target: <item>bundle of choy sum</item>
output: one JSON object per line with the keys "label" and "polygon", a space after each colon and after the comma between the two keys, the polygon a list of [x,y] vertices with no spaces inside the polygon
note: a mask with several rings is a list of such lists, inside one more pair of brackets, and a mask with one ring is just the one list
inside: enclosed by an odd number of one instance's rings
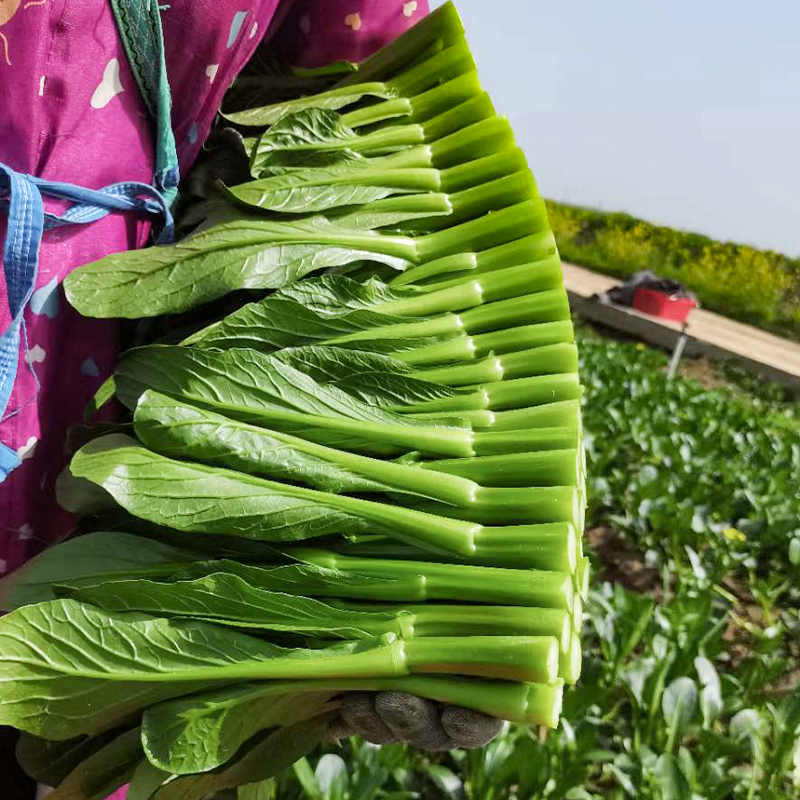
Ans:
{"label": "bundle of choy sum", "polygon": [[4,601],[12,612],[0,620],[0,722],[24,730],[19,758],[44,782],[60,786],[53,798],[94,799],[129,781],[136,800],[185,800],[264,779],[315,747],[334,718],[341,692],[399,690],[524,724],[557,725],[563,685],[579,678],[581,605],[588,579],[582,548],[584,473],[576,351],[559,261],[542,200],[509,128],[480,87],[457,13],[448,4],[340,80],[318,93],[228,114],[246,133],[250,180],[224,185],[195,208],[192,232],[175,244],[116,254],[77,270],[65,281],[69,302],[87,316],[137,318],[186,312],[243,289],[249,300],[175,338],[126,351],[97,402],[114,395],[131,413],[126,426],[90,428],[60,483],[60,502],[82,517],[81,534],[50,550],[4,582]]}

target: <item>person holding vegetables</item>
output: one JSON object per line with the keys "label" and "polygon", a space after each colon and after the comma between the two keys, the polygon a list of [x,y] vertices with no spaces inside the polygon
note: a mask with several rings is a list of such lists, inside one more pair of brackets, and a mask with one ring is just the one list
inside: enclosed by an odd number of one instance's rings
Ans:
{"label": "person holding vegetables", "polygon": [[[359,61],[413,25],[427,13],[427,0],[265,0],[198,2],[173,0],[149,19],[164,30],[160,54],[172,92],[171,120],[165,121],[164,71],[149,81],[157,86],[152,99],[144,96],[142,79],[153,65],[139,63],[128,39],[120,33],[131,10],[156,4],[39,1],[0,3],[0,197],[5,199],[0,216],[0,240],[4,241],[4,279],[0,300],[0,576],[12,572],[48,545],[68,536],[73,520],[55,500],[55,480],[67,461],[64,444],[68,428],[81,420],[83,409],[112,370],[120,345],[120,331],[113,321],[83,318],[65,302],[60,282],[76,267],[114,252],[144,247],[154,227],[169,236],[169,202],[174,196],[179,172],[186,175],[204,144],[225,91],[259,46],[273,49],[295,66],[316,67],[341,59]],[[333,737],[357,731],[374,743],[406,741],[421,747],[481,746],[499,732],[499,720],[398,693],[346,695]],[[12,764],[1,779],[10,800],[23,793],[23,778],[9,777]],[[72,202],[88,212],[83,216],[66,212]],[[38,194],[45,198],[38,211],[41,239],[36,235]],[[104,198],[84,191],[109,187]],[[162,156],[177,153],[177,164]],[[153,135],[153,117],[161,120]],[[13,750],[3,745],[4,759]],[[161,192],[147,191],[153,182]]]}

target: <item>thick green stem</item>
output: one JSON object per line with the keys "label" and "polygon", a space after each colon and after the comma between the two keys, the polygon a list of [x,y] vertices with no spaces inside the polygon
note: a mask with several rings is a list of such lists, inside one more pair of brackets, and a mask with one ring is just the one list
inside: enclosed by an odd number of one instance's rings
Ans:
{"label": "thick green stem", "polygon": [[341,602],[333,601],[332,605],[362,614],[387,613],[408,617],[405,627],[409,635],[418,637],[461,636],[544,636],[553,637],[558,641],[560,652],[568,652],[573,629],[570,614],[562,609],[504,606],[424,604],[388,604]]}
{"label": "thick green stem", "polygon": [[411,99],[401,97],[387,100],[383,102],[367,106],[342,114],[341,119],[342,123],[353,129],[391,119],[400,122],[397,118],[404,117],[410,122],[413,108]]}
{"label": "thick green stem", "polygon": [[559,662],[558,675],[565,683],[572,685],[576,684],[581,674],[582,658],[582,648],[580,636],[573,632],[570,639],[570,647],[566,653],[560,652]]}
{"label": "thick green stem", "polygon": [[481,388],[487,393],[489,400],[489,407],[493,410],[520,408],[562,400],[577,399],[583,394],[576,372],[562,374],[539,376],[509,380],[485,385]]}
{"label": "thick green stem", "polygon": [[525,169],[520,171],[490,180],[447,196],[453,209],[450,214],[427,218],[415,218],[402,223],[398,226],[400,230],[413,233],[452,228],[456,224],[487,215],[499,210],[536,198],[538,194],[535,182],[529,170]]}
{"label": "thick green stem", "polygon": [[411,97],[418,96],[436,87],[441,83],[448,83],[459,76],[475,72],[475,64],[467,43],[462,37],[451,44],[415,66],[397,75],[387,82],[392,91],[402,97]]}
{"label": "thick green stem", "polygon": [[552,522],[538,524],[510,525],[499,527],[484,527],[475,537],[476,554],[468,559],[471,563],[502,567],[525,567],[574,574],[577,568],[580,538],[575,526],[567,522]]}
{"label": "thick green stem", "polygon": [[462,563],[498,567],[543,569],[574,574],[577,567],[580,540],[574,526],[565,522],[495,527],[485,527],[475,536],[476,551],[470,558],[458,557],[451,554],[434,554],[382,537],[376,541],[358,542],[345,542],[337,546],[338,550],[346,555],[413,560],[423,558],[430,561],[446,563]]}
{"label": "thick green stem", "polygon": [[370,157],[370,167],[381,170],[410,169],[426,169],[433,168],[433,160],[430,145],[420,145],[414,147],[406,148],[384,156]]}
{"label": "thick green stem", "polygon": [[476,280],[468,280],[439,291],[423,293],[409,298],[379,303],[373,307],[373,311],[390,315],[405,316],[426,316],[439,313],[470,308],[480,305],[483,301],[483,289],[481,283]]}
{"label": "thick green stem", "polygon": [[579,399],[582,395],[582,390],[576,373],[564,373],[488,383],[483,385],[472,393],[406,405],[396,410],[406,413],[424,412],[446,413],[467,410],[492,410],[523,409],[531,406],[553,403],[558,401]]}
{"label": "thick green stem", "polygon": [[570,343],[574,341],[574,331],[571,321],[567,320],[557,321],[509,328],[472,337],[476,356],[480,357],[491,353],[500,354],[531,350],[537,348],[563,343]]}
{"label": "thick green stem", "polygon": [[[505,411],[464,411],[459,414],[465,421],[469,422],[476,431],[485,431],[490,430],[495,432],[553,427],[580,429],[580,402],[576,400],[566,400],[532,407]],[[429,417],[429,414],[413,414],[417,418],[424,419]],[[438,413],[431,416],[437,419]],[[585,464],[582,469],[585,473]]]}
{"label": "thick green stem", "polygon": [[447,229],[422,236],[416,239],[418,263],[432,260],[467,250],[485,250],[547,229],[546,213],[543,200],[538,199],[523,202],[495,212],[484,217],[459,224]]}
{"label": "thick green stem", "polygon": [[[147,670],[114,673],[114,679],[122,681],[153,683],[183,681],[216,681],[287,679],[295,680],[403,675],[437,672],[514,680],[552,682],[557,679],[559,647],[554,637],[450,637],[404,640],[387,633],[379,640],[364,643],[362,647],[345,651],[340,648],[284,650],[285,655],[254,661],[244,661],[222,666],[193,666],[187,671],[160,672]],[[81,670],[80,677],[105,678],[107,673]]]}
{"label": "thick green stem", "polygon": [[[402,339],[463,333],[474,334],[489,333],[475,336],[471,344],[463,345],[452,340],[434,344],[419,350],[420,362],[412,356],[397,355],[409,363],[422,363],[432,358],[444,360],[459,360],[466,356],[510,352],[525,348],[525,344],[532,343],[541,351],[535,355],[531,353],[531,363],[551,357],[573,365],[570,369],[576,369],[577,365],[571,351],[574,334],[568,316],[569,309],[565,293],[557,288],[471,308],[456,315],[447,314],[437,319],[380,327],[329,340],[329,344],[380,338]],[[375,308],[385,311],[388,305],[394,314],[399,309],[407,313],[423,305],[426,297],[431,305],[437,306],[444,296],[437,293],[394,303],[381,304]],[[478,300],[485,283],[468,281],[444,290],[449,295],[448,302],[452,302],[452,293],[457,291],[465,295],[461,303]],[[527,366],[529,357],[520,355],[516,358],[509,357],[505,368],[519,372],[518,362]],[[480,377],[462,383],[484,382],[492,378]],[[547,328],[543,323],[551,323]]]}
{"label": "thick green stem", "polygon": [[449,338],[441,342],[408,350],[402,350],[392,353],[393,357],[411,366],[428,366],[438,364],[474,360],[476,353],[473,337],[463,335]]}
{"label": "thick green stem", "polygon": [[577,485],[580,473],[580,460],[577,450],[573,449],[553,450],[542,452],[530,452],[495,456],[426,461],[419,464],[424,468],[469,479],[485,487],[571,486]]}
{"label": "thick green stem", "polygon": [[[570,312],[566,292],[560,287],[485,304],[462,312],[460,316],[465,330],[470,334],[495,331],[499,328],[509,328],[526,324],[569,320]],[[485,282],[482,278],[480,282],[482,286]]]}
{"label": "thick green stem", "polygon": [[[241,684],[235,688],[236,695],[232,697],[231,686],[221,690],[213,690],[194,695],[199,712],[223,698],[226,704],[248,706],[264,697],[316,692],[401,691],[440,702],[471,709],[520,724],[540,724],[556,727],[560,713],[562,689],[561,682],[550,685],[427,675],[411,675],[293,681],[263,681]],[[169,718],[171,706],[175,705],[175,713],[189,713],[186,696],[176,701],[166,701],[156,707],[162,718]]]}
{"label": "thick green stem", "polygon": [[[493,304],[491,308],[467,315],[464,328],[470,334],[485,332],[548,319],[531,319],[530,315],[546,316],[555,314],[554,307],[562,314],[566,301],[562,286],[560,261],[556,257],[532,264],[525,264],[478,276],[462,278],[440,287],[420,287],[425,292],[411,298],[377,304],[374,308],[378,312],[403,316],[426,316],[447,311],[467,311],[483,305]],[[485,253],[463,254],[471,263],[482,258]],[[495,248],[490,254],[504,250],[511,256],[512,248]]]}
{"label": "thick green stem", "polygon": [[481,488],[476,494],[475,500],[467,506],[461,507],[448,506],[434,501],[417,501],[414,497],[407,500],[408,506],[431,514],[467,520],[484,524],[513,524],[559,522],[568,522],[582,529],[582,509],[577,490],[574,486],[550,486],[544,487],[506,488],[500,487]]}
{"label": "thick green stem", "polygon": [[473,69],[444,82],[410,98],[412,122],[418,123],[425,122],[463,103],[482,92],[482,88],[479,82],[477,72]]}
{"label": "thick green stem", "polygon": [[550,374],[576,372],[578,367],[577,349],[573,343],[559,343],[522,351],[488,356],[476,362],[414,371],[412,376],[425,380],[450,386],[464,386]]}
{"label": "thick green stem", "polygon": [[433,166],[443,169],[486,156],[492,153],[502,152],[515,147],[514,137],[509,124],[506,118],[490,117],[463,128],[438,140],[429,142]]}
{"label": "thick green stem", "polygon": [[529,681],[550,683],[558,679],[559,659],[559,646],[555,637],[472,636],[468,637],[414,638],[404,640],[405,663],[410,673],[438,673],[471,675],[517,681]]}
{"label": "thick green stem", "polygon": [[[550,229],[543,229],[538,232],[480,252],[462,252],[440,258],[412,267],[401,273],[390,282],[394,285],[417,283],[425,290],[435,291],[479,275],[486,284],[487,302],[504,299],[545,289],[562,287],[562,272],[554,238]],[[547,275],[541,275],[538,270],[549,262],[553,262],[555,269],[550,265]],[[447,280],[442,280],[448,276],[453,276]]]}
{"label": "thick green stem", "polygon": [[[414,96],[408,94],[404,87],[403,96],[366,106],[343,114],[341,120],[346,125],[353,128],[374,124],[392,118],[407,116],[409,122],[419,123],[438,115],[468,100],[482,91],[475,70],[470,70]],[[430,61],[452,56],[448,51],[442,51]],[[453,68],[460,68],[467,65],[463,63]],[[425,66],[430,69],[432,65],[429,61]],[[408,86],[413,89],[418,87]]]}
{"label": "thick green stem", "polygon": [[441,190],[452,194],[484,184],[495,179],[516,173],[527,169],[527,164],[523,152],[517,148],[479,158],[451,168],[440,170]]}
{"label": "thick green stem", "polygon": [[474,433],[473,442],[473,450],[476,456],[490,456],[539,451],[561,450],[578,448],[580,444],[580,433],[575,427],[544,427],[533,429],[486,431],[478,431]]}
{"label": "thick green stem", "polygon": [[456,106],[418,125],[424,130],[424,142],[432,144],[457,131],[462,130],[483,120],[495,118],[495,110],[490,98],[485,92],[481,92]]}
{"label": "thick green stem", "polygon": [[583,598],[577,590],[573,600],[573,605],[571,610],[569,613],[573,632],[580,635],[583,625]]}
{"label": "thick green stem", "polygon": [[337,86],[345,86],[355,84],[368,80],[385,80],[404,68],[427,50],[438,40],[446,46],[463,41],[464,31],[459,15],[452,3],[446,3],[427,16],[390,44],[380,49],[361,63],[358,70],[342,79]]}
{"label": "thick green stem", "polygon": [[591,564],[588,557],[582,556],[578,559],[575,576],[576,589],[580,595],[584,600],[588,597],[591,575]]}
{"label": "thick green stem", "polygon": [[[464,602],[489,603],[565,609],[571,610],[574,594],[571,577],[566,572],[528,569],[511,569],[457,564],[388,560],[369,558],[352,558],[328,551],[305,548],[291,548],[285,552],[293,558],[333,569],[386,579],[387,584],[371,588],[370,600],[450,600]],[[413,575],[425,577],[420,596],[409,597],[403,585],[392,587],[392,581]],[[347,596],[349,589],[345,585],[339,588],[340,596]]]}

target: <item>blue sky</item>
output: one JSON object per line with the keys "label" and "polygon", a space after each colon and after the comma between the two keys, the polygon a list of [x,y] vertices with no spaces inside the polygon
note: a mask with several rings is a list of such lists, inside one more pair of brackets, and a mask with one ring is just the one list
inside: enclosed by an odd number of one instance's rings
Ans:
{"label": "blue sky", "polygon": [[508,115],[544,195],[567,202],[632,213],[652,221],[800,256],[800,0],[548,0],[456,0],[483,82],[499,112]]}

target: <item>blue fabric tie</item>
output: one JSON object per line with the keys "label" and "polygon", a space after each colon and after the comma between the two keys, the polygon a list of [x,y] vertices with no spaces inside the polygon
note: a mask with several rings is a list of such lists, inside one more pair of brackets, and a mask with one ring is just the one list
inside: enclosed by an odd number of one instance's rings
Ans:
{"label": "blue fabric tie", "polygon": [[[7,213],[8,223],[3,252],[3,262],[11,322],[0,336],[0,420],[4,419],[18,369],[19,353],[25,330],[24,313],[34,291],[38,270],[40,244],[44,230],[71,224],[87,224],[103,218],[112,211],[135,211],[159,216],[164,220],[157,241],[164,244],[173,240],[174,226],[168,201],[161,192],[149,185],[136,182],[116,183],[99,190],[92,190],[66,183],[50,181],[17,172],[0,162],[0,209]],[[0,483],[22,462],[14,450],[0,442]],[[63,214],[57,215],[44,212],[42,196],[56,197],[74,203]]]}

